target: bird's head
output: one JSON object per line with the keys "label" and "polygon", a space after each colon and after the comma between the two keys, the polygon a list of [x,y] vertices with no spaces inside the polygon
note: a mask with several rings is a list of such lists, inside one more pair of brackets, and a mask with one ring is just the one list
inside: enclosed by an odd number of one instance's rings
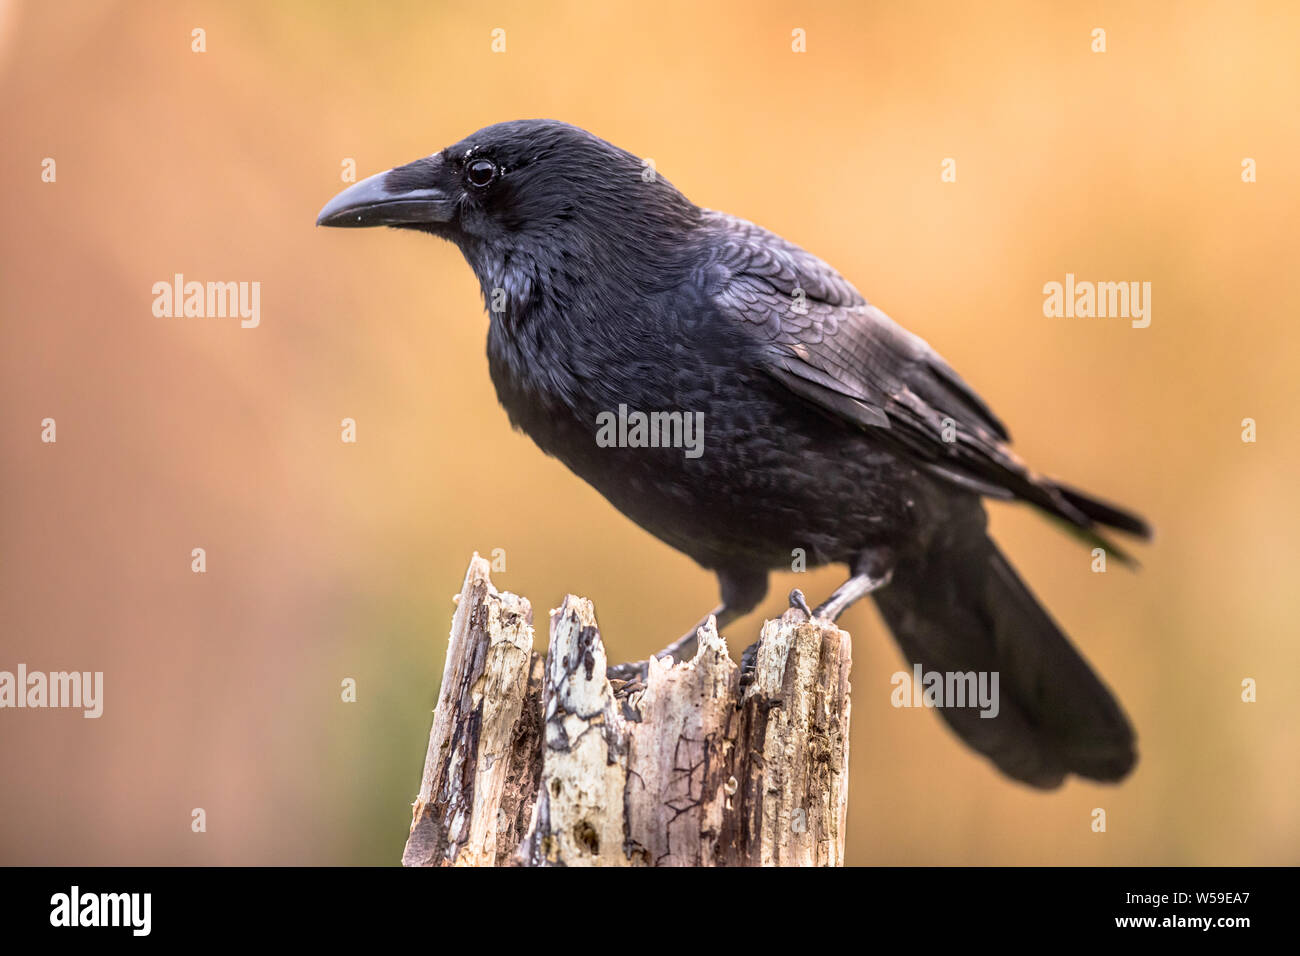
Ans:
{"label": "bird's head", "polygon": [[638,249],[643,255],[658,241],[671,243],[698,220],[700,211],[655,171],[652,164],[577,127],[551,120],[521,120],[492,125],[435,154],[362,180],[336,195],[319,213],[317,225],[344,227],[390,226],[425,231],[456,242],[484,281],[506,263],[521,265],[562,261],[574,269],[594,268]]}

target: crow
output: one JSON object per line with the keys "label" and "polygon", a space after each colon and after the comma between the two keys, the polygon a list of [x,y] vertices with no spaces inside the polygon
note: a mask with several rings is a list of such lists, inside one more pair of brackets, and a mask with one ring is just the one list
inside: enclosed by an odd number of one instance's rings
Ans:
{"label": "crow", "polygon": [[[722,601],[711,613],[720,629],[757,606],[767,592],[769,572],[795,565],[847,564],[849,578],[814,610],[796,589],[790,600],[811,616],[831,620],[870,593],[908,662],[937,672],[999,674],[999,713],[991,718],[968,706],[938,710],[956,733],[1008,776],[1038,788],[1058,787],[1069,773],[1109,783],[1125,777],[1136,762],[1135,736],[1119,704],[1020,579],[987,533],[983,498],[1028,502],[1121,561],[1128,557],[1099,534],[1102,525],[1148,539],[1144,519],[1033,471],[1010,450],[1008,430],[980,397],[925,341],[900,327],[823,260],[749,221],[694,205],[646,161],[574,126],[547,119],[493,124],[438,152],[355,183],[326,203],[316,224],[340,227],[388,226],[425,232],[455,242],[476,274],[490,317],[487,348],[490,375],[510,421],[647,531],[717,574]],[[679,659],[695,650],[695,628],[661,653]],[[698,447],[684,449],[682,422],[702,421]]]}

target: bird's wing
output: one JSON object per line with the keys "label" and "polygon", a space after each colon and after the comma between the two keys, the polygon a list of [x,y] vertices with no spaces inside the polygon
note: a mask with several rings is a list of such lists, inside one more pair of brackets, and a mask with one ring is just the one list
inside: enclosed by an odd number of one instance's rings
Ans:
{"label": "bird's wing", "polygon": [[924,469],[981,495],[1029,500],[1083,528],[1092,522],[1051,483],[1034,475],[1008,447],[1009,433],[984,402],[925,341],[897,325],[884,312],[868,303],[847,280],[820,259],[751,223],[711,211],[706,220],[711,239],[700,278],[721,313],[744,326],[762,346],[766,371],[799,396],[850,422],[874,430],[901,447]]}

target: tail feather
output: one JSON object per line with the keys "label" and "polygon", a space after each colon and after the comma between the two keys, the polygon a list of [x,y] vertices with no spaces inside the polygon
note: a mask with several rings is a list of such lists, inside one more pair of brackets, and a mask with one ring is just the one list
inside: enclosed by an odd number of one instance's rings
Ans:
{"label": "tail feather", "polygon": [[990,759],[1004,774],[1039,788],[1056,788],[1069,773],[1112,783],[1128,775],[1136,761],[1135,736],[1117,701],[1044,610],[984,532],[981,508],[980,521],[950,524],[921,556],[899,561],[890,584],[875,594],[876,602],[909,663],[920,664],[924,671],[999,673],[998,716],[981,718],[978,708],[940,708],[939,713],[967,744]]}
{"label": "tail feather", "polygon": [[1142,517],[1115,505],[1093,497],[1075,489],[1057,482],[1052,482],[1053,489],[1075,509],[1092,521],[1148,540],[1152,537],[1152,528]]}

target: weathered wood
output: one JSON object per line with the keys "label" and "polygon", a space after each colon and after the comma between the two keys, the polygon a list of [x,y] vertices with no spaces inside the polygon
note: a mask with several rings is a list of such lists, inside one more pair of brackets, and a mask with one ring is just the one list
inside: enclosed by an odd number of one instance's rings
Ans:
{"label": "weathered wood", "polygon": [[750,680],[742,686],[741,673],[711,621],[701,629],[695,658],[684,662],[650,661],[644,682],[626,685],[606,679],[607,658],[591,601],[570,594],[552,615],[546,666],[532,653],[529,602],[492,588],[486,563],[475,556],[460,595],[419,798],[403,862],[412,865],[838,865],[843,861],[848,762],[850,640],[848,633],[793,609],[763,625]]}
{"label": "weathered wood", "polygon": [[441,687],[429,742],[421,788],[414,804],[411,831],[402,859],[403,865],[495,865],[505,861],[516,846],[530,813],[541,767],[541,752],[536,745],[541,694],[541,660],[533,650],[532,612],[528,600],[496,590],[491,583],[488,563],[475,554],[470,562],[453,619]]}
{"label": "weathered wood", "polygon": [[552,615],[550,650],[547,657],[542,748],[542,773],[528,835],[516,859],[524,865],[583,864],[630,865],[624,850],[624,822],[623,795],[627,787],[629,734],[606,674],[606,657],[596,626],[594,609],[588,600],[570,595]]}

